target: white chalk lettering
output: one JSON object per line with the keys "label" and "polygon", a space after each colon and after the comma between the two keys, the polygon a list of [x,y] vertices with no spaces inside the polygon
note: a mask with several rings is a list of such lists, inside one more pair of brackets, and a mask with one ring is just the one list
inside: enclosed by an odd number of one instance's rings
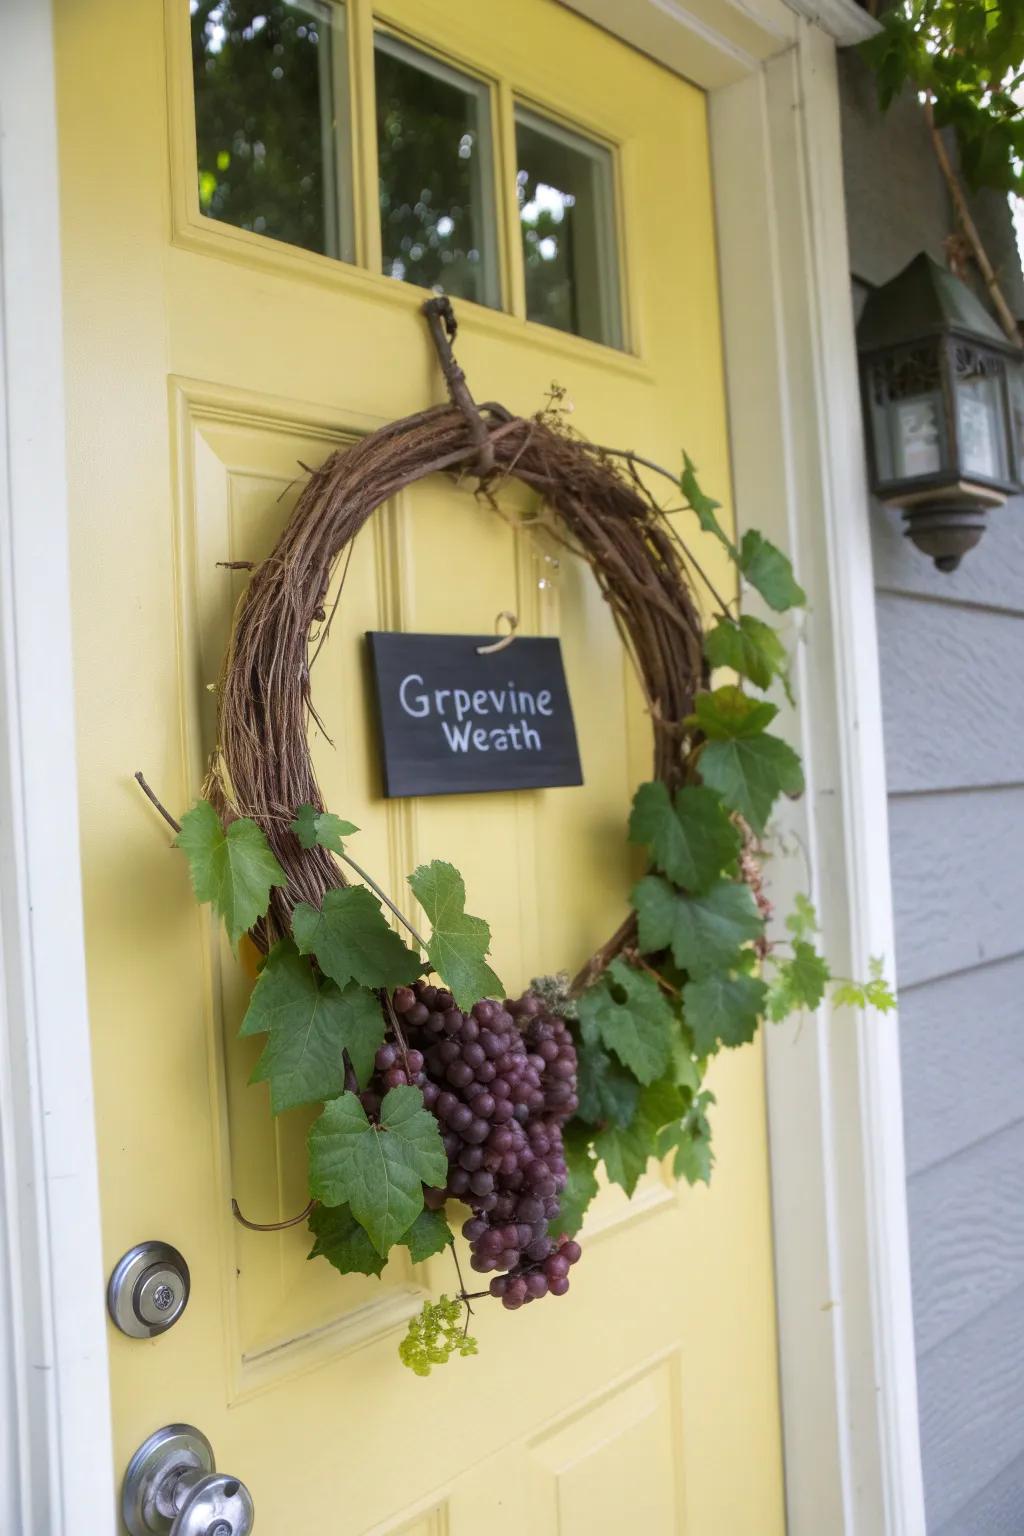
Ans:
{"label": "white chalk lettering", "polygon": [[430,703],[428,697],[422,693],[415,696],[416,707],[411,706],[406,696],[406,691],[409,686],[416,683],[423,685],[423,677],[418,674],[410,674],[403,679],[399,691],[399,697],[402,708],[411,716],[415,718],[422,718],[430,714]]}

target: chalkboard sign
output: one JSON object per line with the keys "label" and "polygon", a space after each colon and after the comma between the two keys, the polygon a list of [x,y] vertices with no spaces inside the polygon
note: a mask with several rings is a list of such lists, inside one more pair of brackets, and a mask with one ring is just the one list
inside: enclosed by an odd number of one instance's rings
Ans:
{"label": "chalkboard sign", "polygon": [[494,636],[442,635],[371,632],[369,638],[381,727],[384,792],[389,798],[581,785],[583,781],[570,700],[557,638],[520,638],[496,653],[480,654],[478,647],[493,644]]}

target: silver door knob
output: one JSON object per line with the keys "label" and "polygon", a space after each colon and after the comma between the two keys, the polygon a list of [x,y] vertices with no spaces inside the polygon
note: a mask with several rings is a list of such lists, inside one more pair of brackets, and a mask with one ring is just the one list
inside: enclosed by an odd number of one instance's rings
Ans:
{"label": "silver door knob", "polygon": [[122,1517],[131,1536],[248,1536],[254,1525],[254,1506],[247,1488],[238,1479],[216,1471],[212,1448],[208,1440],[193,1425],[171,1424],[155,1432],[135,1452],[126,1471],[122,1489]]}

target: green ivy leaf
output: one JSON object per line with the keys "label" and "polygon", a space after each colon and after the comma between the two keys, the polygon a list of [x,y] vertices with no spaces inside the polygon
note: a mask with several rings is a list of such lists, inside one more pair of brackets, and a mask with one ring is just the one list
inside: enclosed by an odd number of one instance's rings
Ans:
{"label": "green ivy leaf", "polygon": [[737,961],[737,953],[744,944],[762,935],[764,924],[749,885],[723,880],[698,897],[679,892],[659,876],[649,876],[639,882],[632,892],[631,901],[638,914],[639,946],[644,953],[655,953],[670,947],[677,965],[695,980],[713,970],[731,968]]}
{"label": "green ivy leaf", "polygon": [[559,1214],[549,1223],[549,1232],[556,1238],[561,1235],[574,1236],[582,1225],[586,1211],[598,1191],[596,1164],[590,1147],[591,1132],[569,1126],[563,1134],[564,1150],[567,1169],[567,1183],[559,1198]]}
{"label": "green ivy leaf", "polygon": [[503,987],[498,977],[485,961],[491,939],[489,925],[482,919],[468,915],[464,910],[466,895],[463,877],[451,864],[436,860],[420,867],[409,877],[409,884],[432,926],[432,934],[427,946],[431,965],[450,990],[461,1009],[468,1010],[481,998],[502,995]]}
{"label": "green ivy leaf", "polygon": [[356,1273],[380,1276],[386,1261],[375,1249],[362,1225],[357,1221],[348,1205],[333,1207],[318,1205],[310,1214],[309,1225],[315,1237],[315,1243],[307,1258],[324,1257],[342,1274]]}
{"label": "green ivy leaf", "polygon": [[863,1009],[870,1007],[884,1013],[894,1010],[897,1005],[896,996],[884,976],[884,961],[879,957],[872,957],[869,963],[870,980],[866,983],[845,982],[834,990],[832,1000],[834,1007],[851,1006]]}
{"label": "green ivy leaf", "polygon": [[736,685],[724,685],[712,691],[705,691],[697,694],[694,701],[694,713],[687,718],[687,723],[695,726],[710,740],[726,740],[750,738],[760,735],[779,713],[777,707],[768,701],[753,699]]}
{"label": "green ivy leaf", "polygon": [[756,530],[748,529],[743,536],[740,548],[739,567],[742,574],[773,610],[781,612],[806,604],[806,595],[794,578],[791,562],[786,555]]}
{"label": "green ivy leaf", "polygon": [[740,851],[741,837],[713,790],[702,786],[688,786],[678,790],[673,801],[665,782],[656,780],[640,786],[634,798],[629,825],[629,837],[632,842],[649,845],[656,863],[675,884],[693,891],[701,891],[711,885],[723,870],[733,865]]}
{"label": "green ivy leaf", "polygon": [[768,1001],[768,1015],[773,1022],[779,1022],[798,1009],[814,1010],[820,1005],[831,977],[830,965],[817,953],[812,943],[798,938],[794,943],[792,957],[779,961]]}
{"label": "green ivy leaf", "polygon": [[624,1125],[631,1121],[635,1112],[641,1088],[635,1077],[597,1044],[583,1042],[578,1049],[577,1091],[579,1102],[578,1113],[581,1119],[597,1125],[609,1120]]}
{"label": "green ivy leaf", "polygon": [[589,1042],[598,1037],[643,1084],[650,1084],[664,1072],[670,1059],[672,1038],[676,1025],[675,1017],[655,979],[616,958],[598,982],[584,993],[579,1002],[580,1018],[584,1039]]}
{"label": "green ivy leaf", "polygon": [[272,948],[257,980],[239,1033],[244,1036],[266,1033],[269,1038],[249,1081],[270,1083],[272,1114],[298,1105],[333,1098],[343,1090],[345,1075],[343,1050],[347,1050],[359,1083],[365,1086],[372,1072],[375,1052],[384,1040],[385,1023],[378,997],[353,982],[342,992],[333,981],[319,981],[308,961],[299,955],[292,941],[285,938]]}
{"label": "green ivy leaf", "polygon": [[353,979],[365,987],[390,989],[411,982],[424,969],[420,957],[408,948],[385,920],[379,903],[364,886],[351,886],[327,891],[320,911],[305,903],[298,903],[293,912],[292,929],[300,954],[313,954],[323,972],[343,988]]}
{"label": "green ivy leaf", "polygon": [[659,1132],[664,1125],[681,1120],[689,1102],[689,1095],[667,1078],[643,1089],[634,1121],[627,1127],[609,1126],[595,1137],[593,1145],[611,1181],[620,1185],[630,1197],[650,1158],[657,1155]]}
{"label": "green ivy leaf", "polygon": [[692,510],[696,513],[702,530],[712,533],[722,544],[734,560],[738,559],[738,552],[724,531],[716,515],[722,505],[703,493],[698,483],[696,466],[684,451],[684,467],[680,480],[680,490]]}
{"label": "green ivy leaf", "polygon": [[436,1119],[424,1107],[419,1088],[404,1086],[391,1089],[382,1101],[379,1125],[371,1124],[356,1094],[348,1092],[329,1102],[309,1131],[310,1193],[330,1207],[348,1203],[357,1221],[363,1226],[381,1257],[407,1232],[423,1208],[423,1184],[441,1189],[447,1181],[447,1160]]}
{"label": "green ivy leaf", "polygon": [[768,989],[761,980],[746,974],[732,976],[721,972],[716,972],[700,980],[688,982],[683,991],[683,1001],[686,1021],[693,1033],[696,1052],[701,1056],[709,1055],[721,1045],[732,1047],[746,1043],[753,1039],[765,1007]]}
{"label": "green ivy leaf", "polygon": [[794,798],[804,791],[804,777],[799,757],[787,743],[768,733],[745,738],[707,741],[700,750],[699,768],[704,784],[716,791],[727,806],[741,814],[755,832],[763,832],[776,799],[783,793]]}
{"label": "green ivy leaf", "polygon": [[454,1241],[451,1229],[443,1211],[432,1211],[425,1207],[401,1240],[409,1249],[413,1262],[419,1263],[451,1246]]}
{"label": "green ivy leaf", "polygon": [[208,801],[201,800],[182,817],[181,830],[174,841],[188,859],[194,892],[199,902],[211,902],[225,923],[232,947],[236,948],[241,937],[269,910],[271,888],[287,885],[287,876],[273,853],[261,828],[249,818],[236,819],[225,829],[216,810]]}
{"label": "green ivy leaf", "polygon": [[715,1102],[714,1095],[706,1091],[696,1096],[683,1118],[660,1131],[657,1144],[658,1155],[663,1157],[674,1150],[673,1171],[676,1178],[684,1178],[691,1186],[700,1181],[709,1185],[714,1159],[711,1143],[711,1128],[705,1111],[707,1106]]}
{"label": "green ivy leaf", "polygon": [[789,659],[780,637],[772,627],[754,616],[742,615],[737,621],[723,616],[704,637],[704,655],[712,667],[730,669],[747,678],[760,689],[767,690],[776,678],[780,680],[789,701],[793,702],[789,676]]}
{"label": "green ivy leaf", "polygon": [[318,845],[339,855],[344,853],[343,838],[358,832],[359,828],[331,813],[320,811],[313,805],[307,803],[300,807],[290,826],[303,848],[308,850]]}

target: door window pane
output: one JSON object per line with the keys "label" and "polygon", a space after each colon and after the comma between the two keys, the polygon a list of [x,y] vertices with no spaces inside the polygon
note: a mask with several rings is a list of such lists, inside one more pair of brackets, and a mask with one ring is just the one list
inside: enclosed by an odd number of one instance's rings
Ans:
{"label": "door window pane", "polygon": [[386,275],[495,307],[500,303],[489,87],[382,32],[375,38],[375,72],[383,271]]}
{"label": "door window pane", "polygon": [[524,108],[516,108],[517,186],[525,274],[527,318],[616,348],[623,345],[619,284],[612,156],[608,149]]}
{"label": "door window pane", "polygon": [[330,0],[190,0],[200,208],[206,216],[295,245],[350,261],[354,259],[351,212],[348,91],[344,8]]}

